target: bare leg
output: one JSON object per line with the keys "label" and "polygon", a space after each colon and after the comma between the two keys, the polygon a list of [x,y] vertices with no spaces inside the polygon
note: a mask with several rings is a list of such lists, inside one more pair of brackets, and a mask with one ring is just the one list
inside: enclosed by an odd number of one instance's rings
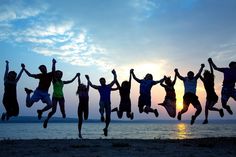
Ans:
{"label": "bare leg", "polygon": [[118,118],[121,119],[123,115],[123,112],[118,110],[117,113]]}
{"label": "bare leg", "polygon": [[66,118],[65,109],[65,103],[64,99],[59,101],[60,108],[62,115],[63,118]]}
{"label": "bare leg", "polygon": [[228,100],[221,99],[222,103],[222,107],[228,111],[228,113],[232,115],[233,113],[229,105],[227,105],[227,102]]}
{"label": "bare leg", "polygon": [[46,128],[47,128],[47,124],[49,120],[55,113],[57,109],[57,101],[53,101],[53,105],[51,113],[50,111],[49,113],[43,124],[43,127]]}
{"label": "bare leg", "polygon": [[106,135],[107,137],[108,129],[111,119],[110,116],[111,112],[110,107],[107,107],[106,110],[106,120],[105,121],[106,125],[104,129],[103,129],[105,137]]}
{"label": "bare leg", "polygon": [[195,106],[196,110],[195,115],[193,115],[191,121],[191,125],[194,124],[195,120],[197,117],[198,116],[199,116],[202,110],[202,108],[200,103],[197,99],[197,102],[194,102],[193,106]]}
{"label": "bare leg", "polygon": [[78,119],[79,119],[78,123],[79,137],[82,138],[81,131],[83,119],[82,112],[80,111],[78,111]]}
{"label": "bare leg", "polygon": [[183,114],[188,111],[189,103],[184,102],[183,107],[183,108],[178,114],[177,119],[180,120],[181,120],[181,118],[182,114]]}

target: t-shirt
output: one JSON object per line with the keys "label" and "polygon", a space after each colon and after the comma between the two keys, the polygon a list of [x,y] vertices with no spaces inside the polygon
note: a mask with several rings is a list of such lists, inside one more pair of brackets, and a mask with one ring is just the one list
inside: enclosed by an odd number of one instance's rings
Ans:
{"label": "t-shirt", "polygon": [[187,93],[191,93],[196,94],[197,80],[194,78],[190,80],[188,77],[185,77],[184,80],[185,94]]}
{"label": "t-shirt", "polygon": [[236,80],[236,69],[224,68],[223,67],[224,78],[223,83],[223,87],[234,88]]}
{"label": "t-shirt", "polygon": [[152,80],[147,80],[143,79],[142,81],[141,79],[140,86],[140,94],[142,95],[146,95],[150,96],[151,94],[151,89],[154,84],[154,81]]}
{"label": "t-shirt", "polygon": [[44,74],[38,74],[34,77],[37,79],[39,79],[39,84],[37,88],[38,89],[44,91],[48,92],[46,91],[48,91],[51,84],[52,79],[53,75],[53,73],[51,72]]}
{"label": "t-shirt", "polygon": [[99,86],[98,90],[100,95],[100,102],[109,103],[110,103],[110,101],[111,87],[109,85],[105,85],[103,86]]}
{"label": "t-shirt", "polygon": [[53,84],[53,97],[58,98],[63,98],[64,96],[63,92],[63,88],[64,84],[63,81],[55,81]]}

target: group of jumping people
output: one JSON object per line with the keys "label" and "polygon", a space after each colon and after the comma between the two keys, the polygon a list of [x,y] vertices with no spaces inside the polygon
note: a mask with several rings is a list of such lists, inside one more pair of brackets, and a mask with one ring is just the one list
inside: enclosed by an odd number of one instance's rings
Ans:
{"label": "group of jumping people", "polygon": [[[4,76],[4,89],[3,102],[6,112],[3,112],[1,117],[2,121],[7,120],[13,116],[18,116],[19,112],[19,107],[17,99],[17,83],[24,72],[30,77],[40,80],[37,87],[34,91],[25,87],[26,97],[26,106],[30,108],[35,102],[41,101],[47,105],[42,109],[37,110],[38,117],[39,121],[42,117],[42,113],[51,109],[43,123],[43,127],[46,128],[51,117],[53,116],[57,109],[57,104],[59,104],[63,119],[66,118],[65,107],[65,100],[63,90],[64,85],[71,83],[77,78],[78,82],[78,87],[76,93],[79,99],[78,112],[78,127],[79,137],[82,138],[81,130],[83,121],[88,119],[89,111],[89,88],[91,87],[98,90],[100,96],[99,105],[99,110],[101,117],[101,122],[105,122],[105,127],[103,130],[104,135],[108,136],[108,129],[111,119],[111,112],[116,112],[119,119],[122,118],[124,112],[126,112],[126,116],[132,120],[134,118],[134,114],[131,110],[131,97],[130,99],[131,82],[132,78],[140,84],[138,103],[139,112],[148,114],[149,112],[153,113],[157,118],[159,115],[158,110],[151,107],[151,88],[158,83],[165,89],[166,95],[163,103],[157,104],[164,107],[170,117],[175,118],[177,113],[177,119],[181,121],[182,114],[188,111],[189,106],[191,103],[196,110],[195,114],[191,118],[191,123],[192,125],[203,110],[196,94],[197,81],[200,77],[204,85],[206,92],[205,119],[202,124],[208,124],[208,111],[217,111],[222,118],[224,115],[224,108],[231,116],[233,113],[230,107],[227,103],[231,96],[236,102],[236,92],[235,88],[236,76],[236,62],[230,62],[229,67],[225,68],[220,68],[216,66],[211,58],[209,58],[208,62],[210,66],[210,70],[205,70],[203,74],[201,74],[205,66],[203,63],[195,76],[193,71],[188,71],[187,76],[180,75],[178,69],[174,69],[175,75],[173,80],[169,77],[164,76],[162,79],[154,81],[152,74],[147,73],[143,79],[137,78],[133,69],[130,70],[129,79],[128,81],[124,81],[120,84],[117,78],[116,70],[111,70],[114,77],[113,81],[108,84],[106,83],[106,79],[102,77],[99,79],[100,85],[94,85],[90,80],[89,76],[85,75],[88,84],[81,83],[80,74],[79,72],[70,80],[64,81],[62,80],[63,72],[59,70],[56,70],[56,65],[57,61],[53,58],[52,63],[52,71],[48,72],[45,65],[39,65],[40,74],[31,74],[26,68],[24,64],[21,64],[21,70],[18,75],[15,71],[9,71],[9,62],[6,60],[6,68]],[[221,96],[222,108],[217,108],[213,106],[218,102],[218,97],[214,88],[214,70],[222,72],[224,76]],[[180,112],[176,113],[176,95],[174,87],[177,78],[183,81],[184,86],[183,107]],[[114,91],[119,89],[120,99],[119,107],[111,108],[111,91]],[[53,89],[52,99],[50,98],[49,89],[52,81]]]}

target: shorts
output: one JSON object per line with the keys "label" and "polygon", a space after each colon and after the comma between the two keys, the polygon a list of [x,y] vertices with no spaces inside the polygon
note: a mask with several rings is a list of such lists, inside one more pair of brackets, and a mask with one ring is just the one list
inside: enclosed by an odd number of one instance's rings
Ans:
{"label": "shorts", "polygon": [[143,106],[151,107],[151,96],[149,95],[140,95],[139,98],[138,103],[138,107],[143,109],[145,107]]}
{"label": "shorts", "polygon": [[99,110],[100,113],[103,117],[104,111],[105,110],[106,115],[110,115],[111,113],[111,103],[109,102],[104,102],[100,101],[99,104],[100,107]]}
{"label": "shorts", "polygon": [[236,89],[232,88],[223,87],[221,93],[221,100],[225,102],[227,102],[230,97],[232,97],[235,101],[236,99]]}
{"label": "shorts", "polygon": [[197,108],[201,108],[201,105],[199,101],[197,96],[195,94],[191,93],[185,93],[184,97],[183,98],[184,102],[183,105],[189,106],[191,102],[191,104],[192,104],[194,108],[199,109]]}
{"label": "shorts", "polygon": [[119,111],[124,112],[131,112],[131,100],[129,99],[125,99],[127,100],[121,100],[119,107]]}
{"label": "shorts", "polygon": [[65,102],[65,101],[64,97],[59,98],[55,97],[52,97],[52,105],[57,105],[57,102],[59,102],[59,104],[64,104]]}
{"label": "shorts", "polygon": [[214,93],[210,94],[208,94],[206,99],[207,101],[217,103],[218,99],[218,96]]}
{"label": "shorts", "polygon": [[36,89],[30,99],[31,102],[38,102],[40,99],[43,103],[50,104],[51,104],[50,94],[48,94],[48,92],[37,89]]}

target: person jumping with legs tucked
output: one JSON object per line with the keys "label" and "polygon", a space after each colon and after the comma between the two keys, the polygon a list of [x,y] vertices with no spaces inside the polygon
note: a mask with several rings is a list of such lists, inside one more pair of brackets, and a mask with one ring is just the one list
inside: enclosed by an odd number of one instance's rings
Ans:
{"label": "person jumping with legs tucked", "polygon": [[165,84],[162,82],[161,81],[160,85],[165,88],[166,94],[165,99],[163,103],[159,103],[158,105],[160,105],[164,107],[165,107],[166,110],[170,117],[175,118],[176,114],[176,95],[174,87],[176,81],[177,75],[176,77],[176,73],[174,79],[172,82],[170,77],[164,77],[166,78],[164,80]]}
{"label": "person jumping with legs tucked", "polygon": [[27,94],[26,99],[26,106],[30,108],[34,103],[39,101],[40,100],[44,103],[46,103],[46,105],[43,109],[39,110],[37,110],[38,116],[39,121],[42,117],[43,112],[47,111],[47,110],[51,109],[52,105],[51,99],[50,98],[50,94],[48,93],[49,87],[50,87],[54,72],[55,72],[55,67],[56,61],[54,58],[52,61],[52,72],[47,73],[47,69],[45,65],[41,65],[40,64],[39,69],[41,72],[40,74],[32,74],[25,69],[24,70],[29,77],[32,77],[36,79],[39,79],[39,83],[38,86],[31,97],[30,96],[30,95],[33,91],[31,89],[25,88],[26,94]]}
{"label": "person jumping with legs tucked", "polygon": [[164,81],[164,78],[158,81],[153,81],[153,76],[150,74],[145,74],[147,75],[143,78],[145,79],[139,79],[135,76],[134,71],[135,70],[131,69],[131,73],[135,81],[136,80],[139,84],[140,82],[140,95],[138,101],[139,112],[141,113],[144,112],[147,114],[150,112],[154,113],[157,118],[159,115],[157,109],[155,109],[151,108],[151,90],[152,86]]}
{"label": "person jumping with legs tucked", "polygon": [[236,77],[236,62],[230,62],[229,64],[229,68],[220,68],[215,65],[211,58],[209,58],[209,61],[213,68],[218,71],[223,73],[224,74],[223,85],[221,93],[221,97],[222,107],[228,111],[228,113],[232,115],[233,113],[229,105],[226,104],[231,96],[236,102],[236,91],[235,87]]}
{"label": "person jumping with legs tucked", "polygon": [[184,77],[179,74],[178,69],[175,69],[175,72],[178,78],[183,81],[185,90],[183,100],[183,108],[178,114],[177,119],[180,120],[181,120],[182,113],[183,114],[188,111],[188,108],[191,102],[192,106],[193,105],[196,110],[195,114],[192,116],[191,121],[191,125],[194,124],[195,120],[200,113],[201,113],[202,109],[201,105],[196,94],[197,80],[200,76],[203,69],[205,65],[203,64],[201,64],[201,67],[198,73],[197,73],[195,77],[194,74],[192,71],[190,71],[187,73],[187,77]]}
{"label": "person jumping with legs tucked", "polygon": [[207,124],[208,122],[208,112],[209,110],[214,111],[218,111],[221,117],[225,116],[224,115],[223,109],[219,109],[213,106],[217,103],[218,99],[218,97],[215,91],[214,86],[214,74],[213,69],[211,64],[209,62],[210,68],[210,72],[209,70],[205,70],[204,74],[203,72],[203,78],[201,75],[200,78],[204,85],[207,95],[206,99],[205,112],[205,121],[204,119],[203,124]]}
{"label": "person jumping with legs tucked", "polygon": [[131,81],[131,70],[130,72],[129,81],[123,81],[121,85],[121,87],[118,81],[116,83],[119,90],[120,95],[120,99],[119,110],[117,107],[111,110],[113,111],[110,112],[117,112],[117,117],[121,119],[123,115],[123,112],[126,112],[127,118],[130,118],[132,120],[134,116],[133,112],[131,112],[131,101],[130,97]]}
{"label": "person jumping with legs tucked", "polygon": [[[115,70],[112,70],[113,76],[114,74],[114,79],[111,83],[106,85],[106,81],[104,77],[100,78],[100,86],[96,85],[94,85],[91,83],[88,75],[86,75],[87,81],[88,79],[89,84],[92,88],[97,89],[99,92],[100,96],[99,107],[100,105],[99,111],[101,115],[101,121],[104,122],[105,120],[106,125],[104,129],[103,128],[104,134],[106,137],[108,133],[108,127],[110,123],[111,107],[111,103],[110,96],[112,88],[111,88],[115,83],[117,79],[116,73]],[[104,109],[106,114],[106,119],[104,119]]]}

